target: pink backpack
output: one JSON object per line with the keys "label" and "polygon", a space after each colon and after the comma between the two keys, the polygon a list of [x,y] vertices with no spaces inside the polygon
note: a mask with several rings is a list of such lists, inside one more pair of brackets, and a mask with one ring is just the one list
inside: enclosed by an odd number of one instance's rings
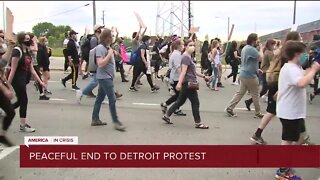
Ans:
{"label": "pink backpack", "polygon": [[129,59],[126,53],[126,48],[124,44],[121,44],[120,46],[121,56],[124,63],[130,62],[129,61]]}

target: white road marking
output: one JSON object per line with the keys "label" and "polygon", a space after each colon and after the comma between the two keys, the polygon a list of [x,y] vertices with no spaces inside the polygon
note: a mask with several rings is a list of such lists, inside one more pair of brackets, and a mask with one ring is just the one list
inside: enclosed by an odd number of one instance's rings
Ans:
{"label": "white road marking", "polygon": [[48,100],[55,101],[66,101],[66,99],[52,98],[51,98]]}
{"label": "white road marking", "polygon": [[[48,81],[48,83],[61,83],[61,81],[50,81],[52,80]],[[67,82],[69,81],[65,82],[70,84],[72,82]]]}
{"label": "white road marking", "polygon": [[131,103],[134,105],[139,105],[152,106],[159,106],[159,104],[145,103]]}
{"label": "white road marking", "polygon": [[[245,108],[235,108],[235,110],[243,110],[247,111],[249,109]],[[255,109],[251,109],[251,111],[255,111]]]}
{"label": "white road marking", "polygon": [[21,148],[19,147],[21,146],[12,146],[14,147],[3,148],[1,152],[0,153],[0,160],[7,156],[13,152],[17,149]]}

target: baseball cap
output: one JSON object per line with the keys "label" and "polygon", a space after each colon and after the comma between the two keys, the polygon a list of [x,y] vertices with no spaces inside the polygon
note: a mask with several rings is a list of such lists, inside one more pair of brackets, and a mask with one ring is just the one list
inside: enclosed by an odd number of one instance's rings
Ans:
{"label": "baseball cap", "polygon": [[74,34],[79,34],[73,30],[72,29],[69,33],[70,36]]}
{"label": "baseball cap", "polygon": [[97,25],[94,26],[94,31],[98,30],[100,28],[104,28],[106,26],[102,25],[97,24]]}

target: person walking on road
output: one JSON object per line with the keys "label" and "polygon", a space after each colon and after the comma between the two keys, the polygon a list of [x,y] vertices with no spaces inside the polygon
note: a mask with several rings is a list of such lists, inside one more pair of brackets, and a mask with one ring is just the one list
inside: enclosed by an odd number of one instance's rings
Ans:
{"label": "person walking on road", "polygon": [[185,49],[186,49],[183,55],[182,54],[181,67],[181,71],[178,82],[175,90],[180,91],[180,92],[179,96],[176,102],[170,107],[166,113],[162,118],[167,124],[173,124],[170,119],[170,116],[189,99],[191,103],[192,111],[195,123],[195,128],[203,129],[207,129],[210,127],[201,123],[200,112],[199,113],[200,104],[197,91],[199,87],[199,84],[197,80],[197,76],[204,78],[206,78],[205,75],[197,73],[196,71],[196,67],[193,59],[192,58],[192,54],[194,53],[195,49],[195,45],[193,41],[188,39],[185,43]]}
{"label": "person walking on road", "polygon": [[115,51],[115,55],[116,67],[120,68],[119,69],[122,81],[123,82],[129,82],[126,78],[125,73],[124,75],[123,60],[121,56],[121,51],[120,47],[122,43],[122,38],[118,38],[117,40],[116,38],[116,42],[113,47]]}
{"label": "person walking on road", "polygon": [[64,66],[64,72],[67,74],[68,69],[69,65],[67,53],[67,46],[69,39],[69,31],[67,32],[65,32],[65,38],[63,42],[63,54],[65,59]]}
{"label": "person walking on road", "polygon": [[260,54],[258,51],[254,46],[255,46],[258,40],[258,35],[254,33],[253,33],[248,36],[247,40],[247,44],[242,50],[241,57],[240,80],[240,87],[237,93],[236,93],[226,109],[227,115],[232,116],[230,117],[234,117],[238,116],[233,111],[235,107],[240,101],[247,91],[249,91],[252,97],[255,108],[255,118],[263,118],[263,113],[262,115],[260,111],[259,96],[259,83],[257,75],[257,74],[262,72],[259,68],[259,62],[262,60],[263,56],[263,52],[261,47],[260,50]]}
{"label": "person walking on road", "polygon": [[[167,110],[167,106],[168,106],[177,101],[180,92],[178,91],[177,91],[176,87],[178,83],[179,79],[179,76],[181,72],[181,65],[182,53],[184,49],[184,43],[182,39],[177,37],[177,38],[173,40],[172,47],[173,51],[169,59],[170,79],[170,83],[175,93],[174,95],[169,98],[166,102],[160,104],[163,114],[166,114]],[[181,109],[176,109],[178,110],[174,111],[174,114],[180,116],[185,116],[187,115],[180,110]]]}
{"label": "person walking on road", "polygon": [[[48,41],[46,37],[40,37],[39,40],[38,48],[37,59],[39,66],[40,70],[42,73],[43,80],[44,82],[47,86],[48,88],[48,82],[50,79],[50,67],[49,69],[50,62],[49,58],[51,55],[51,48],[48,47]],[[45,94],[53,94],[48,89],[44,89]]]}
{"label": "person walking on road", "polygon": [[94,106],[92,116],[92,121],[91,126],[100,126],[108,124],[101,121],[99,116],[101,105],[106,95],[108,96],[109,102],[109,109],[111,114],[112,120],[115,126],[115,130],[123,131],[127,128],[119,121],[116,109],[116,100],[114,88],[114,82],[113,82],[115,74],[115,69],[114,50],[110,47],[112,43],[112,35],[111,30],[106,28],[102,32],[100,38],[100,44],[96,48],[96,58],[98,67],[96,77],[98,81],[99,85],[98,94]]}
{"label": "person walking on road", "polygon": [[67,45],[67,50],[66,50],[68,58],[69,64],[71,66],[72,70],[71,74],[70,74],[61,80],[62,85],[65,87],[66,87],[66,82],[71,79],[72,81],[72,90],[78,90],[81,88],[77,87],[77,84],[76,84],[78,77],[78,71],[80,59],[78,50],[76,42],[77,40],[77,35],[78,33],[73,30],[71,30],[69,34],[70,36],[70,38]]}
{"label": "person walking on road", "polygon": [[12,52],[12,56],[10,65],[11,67],[9,75],[8,82],[14,88],[17,99],[17,103],[14,103],[14,109],[19,107],[20,119],[21,124],[20,125],[20,131],[23,132],[29,132],[27,133],[35,132],[35,129],[30,126],[27,122],[27,113],[28,99],[26,87],[29,81],[28,74],[31,73],[38,82],[46,89],[46,84],[42,81],[35,71],[32,65],[32,59],[30,51],[30,47],[32,42],[29,35],[23,32],[17,35],[17,42],[18,46],[15,47]]}
{"label": "person walking on road", "polygon": [[237,49],[237,43],[236,41],[232,41],[230,47],[230,48],[227,53],[227,58],[225,59],[229,58],[231,69],[232,67],[232,72],[224,79],[228,79],[233,76],[232,85],[240,85],[235,81],[237,80],[238,70],[239,65],[241,60],[241,57],[238,55],[240,54]]}

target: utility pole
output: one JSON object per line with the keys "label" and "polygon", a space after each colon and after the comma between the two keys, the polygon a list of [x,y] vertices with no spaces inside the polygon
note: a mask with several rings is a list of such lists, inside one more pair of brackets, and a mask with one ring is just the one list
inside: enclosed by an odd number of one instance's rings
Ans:
{"label": "utility pole", "polygon": [[227,40],[230,34],[230,17],[228,17],[228,29]]}
{"label": "utility pole", "polygon": [[[188,0],[188,21],[189,19],[188,26],[188,31],[190,31],[191,27],[191,20],[192,16],[191,11],[191,2],[192,1]],[[189,38],[191,35],[191,33],[189,33]]]}
{"label": "utility pole", "polygon": [[5,28],[6,24],[5,26],[6,14],[5,7],[4,0],[2,4],[3,6],[3,31],[6,31],[6,26]]}
{"label": "utility pole", "polygon": [[294,0],[294,7],[293,20],[293,24],[295,24],[296,20],[296,0]]}
{"label": "utility pole", "polygon": [[93,29],[96,24],[96,11],[95,0],[93,0]]}
{"label": "utility pole", "polygon": [[105,11],[103,9],[102,13],[102,17],[103,25],[105,25],[105,14],[104,13]]}

